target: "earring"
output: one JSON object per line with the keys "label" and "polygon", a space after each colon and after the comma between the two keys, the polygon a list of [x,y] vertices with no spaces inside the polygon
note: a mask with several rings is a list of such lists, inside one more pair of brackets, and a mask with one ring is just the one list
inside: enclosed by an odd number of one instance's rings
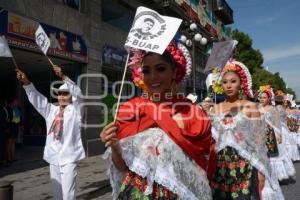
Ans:
{"label": "earring", "polygon": [[175,79],[173,79],[171,85],[171,92],[174,96],[178,91],[178,85],[175,81]]}
{"label": "earring", "polygon": [[244,99],[244,92],[241,88],[239,91],[239,98],[240,100]]}

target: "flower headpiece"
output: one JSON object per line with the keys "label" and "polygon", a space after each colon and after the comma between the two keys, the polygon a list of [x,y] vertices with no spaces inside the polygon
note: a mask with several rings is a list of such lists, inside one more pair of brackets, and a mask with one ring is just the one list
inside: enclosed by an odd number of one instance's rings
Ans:
{"label": "flower headpiece", "polygon": [[253,98],[252,84],[252,80],[251,75],[248,69],[243,63],[236,61],[231,61],[226,64],[222,70],[221,75],[222,78],[226,73],[231,71],[237,73],[239,76],[241,80],[241,88],[245,93],[247,97],[252,98]]}
{"label": "flower headpiece", "polygon": [[230,72],[234,72],[238,74],[241,80],[241,89],[243,90],[247,97],[252,98],[253,98],[252,83],[252,79],[250,73],[248,69],[243,63],[236,61],[235,60],[227,62],[227,63],[223,68],[221,72],[219,80],[213,85],[213,89],[217,94],[221,94],[224,92],[221,86],[221,80],[226,73]]}
{"label": "flower headpiece", "polygon": [[264,86],[260,86],[259,89],[259,93],[265,93],[270,97],[268,98],[272,99],[274,98],[274,94],[272,89],[270,85],[262,85]]}
{"label": "flower headpiece", "polygon": [[[177,70],[175,80],[176,83],[179,83],[190,75],[191,71],[192,62],[190,54],[188,49],[182,44],[178,42],[172,41],[168,46],[165,51],[167,51],[175,62]],[[147,53],[148,52],[138,49],[133,49],[131,50],[132,56],[130,57],[130,61],[128,65],[131,68],[132,72],[132,79],[136,86],[139,87],[145,91],[147,91],[147,88],[143,80],[142,67],[142,62],[144,57]]]}
{"label": "flower headpiece", "polygon": [[259,87],[259,91],[260,95],[262,93],[266,93],[271,101],[272,105],[275,105],[275,97],[272,87],[269,85],[264,85]]}

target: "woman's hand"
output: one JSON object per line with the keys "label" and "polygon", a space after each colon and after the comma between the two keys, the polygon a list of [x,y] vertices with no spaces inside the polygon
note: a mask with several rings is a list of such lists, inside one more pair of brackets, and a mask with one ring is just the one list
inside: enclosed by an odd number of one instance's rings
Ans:
{"label": "woman's hand", "polygon": [[113,121],[111,123],[104,127],[100,134],[100,138],[103,143],[105,143],[105,147],[111,147],[112,153],[112,159],[114,164],[119,171],[127,171],[128,169],[122,157],[122,151],[118,141],[116,137],[116,134],[117,128]]}
{"label": "woman's hand", "polygon": [[183,116],[179,113],[176,114],[172,116],[173,119],[177,124],[179,128],[184,129],[184,123],[182,117]]}
{"label": "woman's hand", "polygon": [[24,85],[29,85],[31,83],[28,79],[25,73],[23,72],[19,69],[15,69],[16,73],[16,78]]}
{"label": "woman's hand", "polygon": [[105,147],[112,147],[112,148],[116,146],[118,142],[117,143],[116,134],[117,128],[114,123],[115,122],[111,122],[111,123],[104,127],[100,134],[100,138],[103,143],[105,143]]}

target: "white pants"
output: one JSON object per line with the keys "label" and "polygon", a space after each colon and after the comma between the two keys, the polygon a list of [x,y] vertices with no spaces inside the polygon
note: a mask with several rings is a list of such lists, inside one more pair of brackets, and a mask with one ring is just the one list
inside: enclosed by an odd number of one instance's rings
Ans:
{"label": "white pants", "polygon": [[77,164],[75,163],[72,163],[60,166],[52,165],[50,163],[50,174],[52,185],[54,200],[75,200],[76,198],[75,192],[76,184],[77,169]]}

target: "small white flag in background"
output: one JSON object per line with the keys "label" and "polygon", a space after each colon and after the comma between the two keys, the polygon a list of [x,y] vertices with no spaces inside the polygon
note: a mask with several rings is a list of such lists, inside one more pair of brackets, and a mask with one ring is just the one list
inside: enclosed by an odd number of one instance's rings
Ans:
{"label": "small white flag in background", "polygon": [[0,36],[0,57],[13,57],[13,56],[6,40],[4,36]]}
{"label": "small white flag in background", "polygon": [[217,82],[219,78],[219,74],[217,73],[212,73],[208,74],[208,75],[206,79],[207,92],[208,91],[209,91],[210,86],[212,86],[214,82]]}
{"label": "small white flag in background", "polygon": [[130,47],[140,49],[157,53],[162,54],[168,45],[175,35],[182,21],[182,20],[177,18],[159,15],[158,13],[153,10],[149,9],[145,7],[138,7],[136,13],[134,21],[131,29],[128,35],[125,45],[127,49]]}
{"label": "small white flag in background", "polygon": [[36,43],[45,55],[46,55],[48,50],[50,46],[50,40],[47,35],[43,29],[41,25],[40,24],[36,32],[35,33]]}
{"label": "small white flag in background", "polygon": [[212,50],[205,67],[205,72],[208,72],[214,68],[220,65],[223,67],[231,57],[234,49],[235,49],[235,46],[239,43],[235,40],[227,40],[229,41],[218,42],[213,44],[213,46]]}

